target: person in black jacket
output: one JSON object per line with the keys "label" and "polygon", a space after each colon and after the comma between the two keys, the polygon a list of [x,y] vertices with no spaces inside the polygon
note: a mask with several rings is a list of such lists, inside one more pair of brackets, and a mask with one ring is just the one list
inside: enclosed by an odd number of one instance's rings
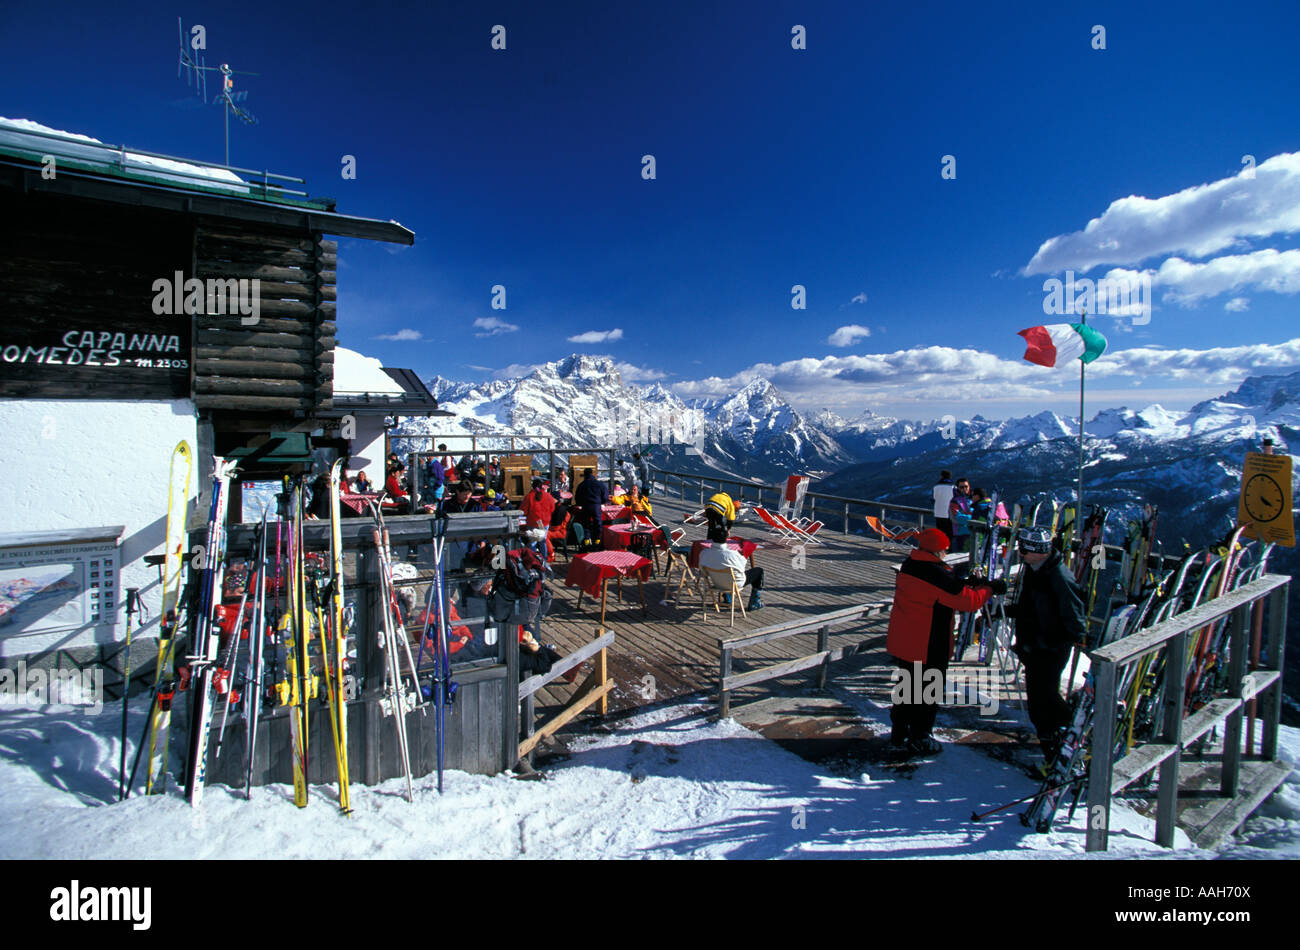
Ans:
{"label": "person in black jacket", "polygon": [[574,491],[574,503],[580,510],[587,533],[594,543],[600,543],[603,524],[602,506],[609,503],[609,494],[606,485],[597,479],[592,469],[588,468],[584,470],[584,480]]}
{"label": "person in black jacket", "polygon": [[1065,566],[1060,552],[1054,550],[1050,532],[1041,528],[1026,528],[1019,533],[1018,543],[1023,561],[1019,596],[1016,603],[1007,607],[1008,616],[1014,619],[1016,631],[1015,651],[1024,663],[1028,711],[1048,763],[1055,757],[1069,721],[1069,707],[1060,692],[1060,680],[1073,645],[1083,643],[1086,632],[1084,600],[1077,582]]}

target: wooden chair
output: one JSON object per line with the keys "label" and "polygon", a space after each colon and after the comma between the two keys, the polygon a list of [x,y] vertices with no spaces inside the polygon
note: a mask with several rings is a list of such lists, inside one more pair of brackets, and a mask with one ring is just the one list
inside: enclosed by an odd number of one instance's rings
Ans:
{"label": "wooden chair", "polygon": [[746,617],[744,605],[741,601],[741,590],[730,568],[712,568],[700,566],[700,579],[701,607],[707,619],[707,610],[705,599],[708,594],[712,595],[715,613],[720,613],[720,600],[726,593],[731,595],[730,612],[730,626],[734,626],[734,613],[738,604],[742,614],[742,620]]}

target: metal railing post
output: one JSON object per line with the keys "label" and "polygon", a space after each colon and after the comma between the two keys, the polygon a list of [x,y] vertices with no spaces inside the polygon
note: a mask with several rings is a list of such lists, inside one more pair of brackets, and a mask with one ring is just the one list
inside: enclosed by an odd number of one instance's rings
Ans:
{"label": "metal railing post", "polygon": [[1095,665],[1095,702],[1093,722],[1092,758],[1089,771],[1086,822],[1086,851],[1105,851],[1108,845],[1108,827],[1110,816],[1110,786],[1112,775],[1116,704],[1116,667],[1113,661],[1103,660]]}
{"label": "metal railing post", "polygon": [[849,528],[849,503],[845,501],[843,508],[843,532],[846,536],[850,533]]}
{"label": "metal railing post", "polygon": [[[1173,847],[1176,826],[1179,773],[1181,762],[1181,740],[1183,717],[1187,640],[1187,632],[1168,640],[1163,683],[1164,703],[1161,742],[1175,746],[1175,752],[1164,760],[1159,767],[1156,833],[1156,841],[1164,847]],[[1094,740],[1094,750],[1098,746]]]}

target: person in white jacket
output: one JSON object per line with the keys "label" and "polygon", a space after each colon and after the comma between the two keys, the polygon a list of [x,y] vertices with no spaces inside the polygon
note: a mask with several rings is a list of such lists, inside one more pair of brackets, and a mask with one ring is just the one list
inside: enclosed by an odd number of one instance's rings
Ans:
{"label": "person in white jacket", "polygon": [[761,593],[763,585],[763,568],[759,567],[747,569],[745,558],[740,552],[725,544],[725,533],[721,541],[715,539],[710,545],[700,550],[699,565],[715,570],[730,569],[738,588],[750,587],[751,594],[746,610],[752,611],[763,608]]}
{"label": "person in white jacket", "polygon": [[953,527],[950,515],[950,505],[954,490],[954,485],[950,471],[946,470],[941,472],[940,480],[933,488],[934,507],[933,511],[938,529],[950,538],[953,534]]}

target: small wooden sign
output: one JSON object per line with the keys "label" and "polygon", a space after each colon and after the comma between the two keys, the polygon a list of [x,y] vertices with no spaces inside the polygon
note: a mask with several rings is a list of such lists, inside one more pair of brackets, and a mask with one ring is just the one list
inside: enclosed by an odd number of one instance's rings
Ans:
{"label": "small wooden sign", "polygon": [[599,458],[595,455],[569,455],[569,477],[571,490],[576,490],[583,480],[583,471],[588,468],[598,475],[599,471]]}
{"label": "small wooden sign", "polygon": [[520,502],[531,488],[532,468],[532,457],[528,455],[505,456],[500,462],[503,477],[504,493],[513,502]]}
{"label": "small wooden sign", "polygon": [[1289,455],[1269,455],[1251,452],[1245,456],[1237,518],[1238,525],[1246,525],[1243,535],[1264,542],[1270,542],[1289,547],[1295,547],[1295,530],[1293,513],[1292,460]]}

